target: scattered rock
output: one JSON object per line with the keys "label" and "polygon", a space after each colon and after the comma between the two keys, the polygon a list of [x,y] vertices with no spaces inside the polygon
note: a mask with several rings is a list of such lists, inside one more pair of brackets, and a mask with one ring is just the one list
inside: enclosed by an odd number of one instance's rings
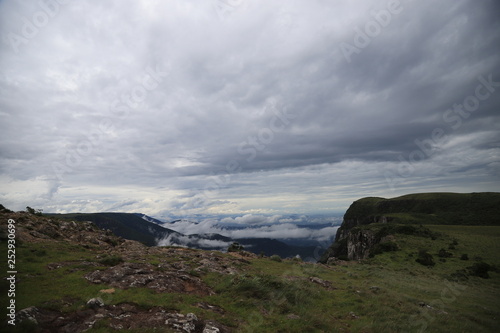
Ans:
{"label": "scattered rock", "polygon": [[93,298],[88,301],[87,302],[86,304],[89,308],[94,309],[104,306],[104,301],[99,297],[95,298]]}
{"label": "scattered rock", "polygon": [[293,320],[300,319],[300,316],[294,314],[290,314],[286,316],[288,317],[286,318]]}
{"label": "scattered rock", "polygon": [[201,272],[214,272],[224,274],[237,274],[238,270],[231,264],[237,261],[230,262],[223,262],[220,258],[214,257],[216,258],[209,258],[203,259],[199,261],[199,266],[194,271]]}
{"label": "scattered rock", "polygon": [[31,321],[37,324],[38,324],[37,320],[36,319],[37,315],[39,315],[39,311],[36,307],[32,306],[27,308],[26,308],[19,311],[16,316],[16,320],[20,322],[27,320]]}
{"label": "scattered rock", "polygon": [[111,267],[105,270],[97,270],[86,275],[85,278],[92,283],[101,284],[108,284],[116,288],[125,289],[135,287],[146,287],[154,290],[158,292],[175,292],[200,295],[210,295],[214,293],[202,280],[198,278],[179,271],[161,271],[151,264],[141,263],[124,263]]}
{"label": "scattered rock", "polygon": [[323,280],[319,278],[315,277],[309,277],[309,281],[318,284],[324,288],[328,290],[334,290],[338,288],[333,287],[333,284],[329,281]]}
{"label": "scattered rock", "polygon": [[337,265],[338,261],[339,261],[338,258],[334,257],[331,257],[327,259],[326,264],[327,265]]}
{"label": "scattered rock", "polygon": [[201,324],[198,320],[197,316],[192,313],[185,315],[177,313],[170,313],[166,315],[168,319],[167,318],[164,324],[172,328],[180,330],[184,332],[189,332],[187,333],[195,332],[196,328],[201,328]]}
{"label": "scattered rock", "polygon": [[219,328],[215,326],[214,327],[211,323],[207,323],[204,328],[202,332],[203,333],[219,333],[221,332]]}
{"label": "scattered rock", "polygon": [[166,327],[181,332],[227,333],[232,331],[229,328],[214,321],[204,321],[191,312],[185,315],[180,313],[172,312],[160,307],[155,307],[148,309],[143,309],[132,303],[124,303],[116,305],[105,305],[69,313],[44,309],[39,309],[32,307],[19,311],[16,316],[19,321],[30,320],[36,323],[40,332],[80,333],[86,331],[100,322],[101,327],[117,330],[140,330]]}
{"label": "scattered rock", "polygon": [[64,262],[56,262],[47,264],[47,269],[49,270],[53,270],[61,268],[68,266],[73,266],[77,265],[78,266],[83,266],[80,268],[74,268],[70,271],[84,270],[85,268],[83,267],[88,266],[99,266],[98,263],[94,262],[86,261],[66,261]]}
{"label": "scattered rock", "polygon": [[203,302],[200,302],[193,305],[203,309],[212,311],[217,313],[224,314],[225,312],[225,310],[220,307]]}
{"label": "scattered rock", "polygon": [[350,318],[354,319],[358,319],[359,318],[354,312],[350,312],[349,314]]}

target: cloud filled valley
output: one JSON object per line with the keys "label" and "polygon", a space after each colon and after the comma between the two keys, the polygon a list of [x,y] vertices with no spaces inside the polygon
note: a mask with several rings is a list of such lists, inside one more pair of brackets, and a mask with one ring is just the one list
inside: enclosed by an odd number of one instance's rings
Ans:
{"label": "cloud filled valley", "polygon": [[195,241],[197,245],[225,249],[230,245],[231,241],[223,239],[203,239],[197,240],[189,237],[189,235],[202,235],[210,237],[213,233],[233,239],[262,238],[276,239],[285,243],[296,245],[321,246],[326,247],[331,243],[342,220],[340,217],[273,216],[253,215],[246,215],[242,216],[218,218],[211,218],[203,219],[198,222],[194,222],[187,220],[180,220],[163,223],[162,226],[176,231],[186,236],[170,235],[164,239],[159,240],[158,245],[163,246],[170,245],[189,244]]}

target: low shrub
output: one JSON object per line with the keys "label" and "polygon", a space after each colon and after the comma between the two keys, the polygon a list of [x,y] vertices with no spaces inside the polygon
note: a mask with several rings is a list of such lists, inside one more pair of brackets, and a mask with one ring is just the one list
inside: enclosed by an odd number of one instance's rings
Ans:
{"label": "low shrub", "polygon": [[286,307],[306,304],[312,301],[312,295],[305,285],[296,281],[283,280],[271,275],[259,275],[255,276],[240,276],[234,279],[230,288],[233,289],[236,294],[260,300],[271,301],[272,305],[278,305]]}
{"label": "low shrub", "polygon": [[398,247],[397,243],[390,241],[386,242],[385,242],[377,244],[372,250],[370,254],[370,257],[386,252],[398,251],[399,249],[399,245]]}
{"label": "low shrub", "polygon": [[491,265],[488,264],[484,262],[478,262],[480,263],[476,263],[472,266],[468,267],[468,268],[470,275],[475,276],[481,277],[486,279],[490,277],[488,273],[489,271],[493,270]]}
{"label": "low shrub", "polygon": [[240,243],[235,242],[231,244],[228,249],[227,252],[239,252],[245,249],[244,248]]}
{"label": "low shrub", "polygon": [[441,258],[448,258],[453,256],[453,254],[449,252],[442,248],[442,249],[439,250],[438,255]]}
{"label": "low shrub", "polygon": [[33,252],[35,256],[40,257],[48,256],[47,255],[47,251],[43,249],[41,250],[35,250],[31,252]]}
{"label": "low shrub", "polygon": [[118,256],[109,256],[103,258],[98,261],[101,264],[107,266],[114,266],[124,262],[123,258],[122,258]]}
{"label": "low shrub", "polygon": [[277,262],[281,262],[282,260],[282,258],[278,255],[274,254],[276,255],[273,255],[269,258],[272,260]]}
{"label": "low shrub", "polygon": [[435,264],[434,259],[433,261],[433,256],[430,254],[425,250],[420,250],[418,254],[418,258],[415,261],[425,266],[434,266]]}
{"label": "low shrub", "polygon": [[394,234],[400,234],[411,235],[428,238],[432,238],[434,241],[439,235],[439,233],[433,232],[429,229],[421,225],[417,226],[411,225],[404,225],[386,224],[377,232],[376,236],[379,238],[389,235]]}

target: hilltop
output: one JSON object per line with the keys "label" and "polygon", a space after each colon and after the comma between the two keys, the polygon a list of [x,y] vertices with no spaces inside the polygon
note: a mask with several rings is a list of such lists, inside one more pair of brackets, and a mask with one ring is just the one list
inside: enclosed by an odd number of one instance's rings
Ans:
{"label": "hilltop", "polygon": [[363,198],[354,202],[345,213],[342,225],[338,230],[333,244],[323,255],[320,261],[324,263],[331,257],[337,257],[351,259],[366,259],[377,245],[388,240],[387,236],[394,233],[418,234],[424,236],[433,237],[431,231],[422,226],[427,225],[459,225],[482,226],[500,226],[500,193],[485,192],[464,194],[456,193],[431,193],[411,194],[389,199],[374,197]]}
{"label": "hilltop", "polygon": [[396,223],[425,224],[470,225],[500,225],[500,193],[488,192],[480,193],[427,193],[411,194],[389,199],[374,197],[370,197],[359,199],[352,204],[344,215],[344,221],[356,219],[360,221],[372,217],[376,218],[385,217],[388,221]]}

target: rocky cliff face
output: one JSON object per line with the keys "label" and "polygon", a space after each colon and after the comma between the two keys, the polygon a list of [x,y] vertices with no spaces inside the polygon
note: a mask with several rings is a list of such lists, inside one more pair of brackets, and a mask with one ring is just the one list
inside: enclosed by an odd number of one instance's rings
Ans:
{"label": "rocky cliff face", "polygon": [[373,231],[367,230],[354,230],[349,232],[347,236],[347,255],[350,260],[361,259],[365,259],[369,257],[370,252],[373,248],[379,241]]}
{"label": "rocky cliff face", "polygon": [[387,223],[393,219],[382,216],[369,216],[362,218],[354,218],[348,219],[344,218],[342,225],[337,232],[334,244],[327,250],[320,260],[320,262],[325,263],[327,262],[329,258],[336,258],[353,260],[364,259],[368,258],[369,255],[374,246],[380,242],[380,238],[372,231],[359,228],[361,226],[376,223]]}

